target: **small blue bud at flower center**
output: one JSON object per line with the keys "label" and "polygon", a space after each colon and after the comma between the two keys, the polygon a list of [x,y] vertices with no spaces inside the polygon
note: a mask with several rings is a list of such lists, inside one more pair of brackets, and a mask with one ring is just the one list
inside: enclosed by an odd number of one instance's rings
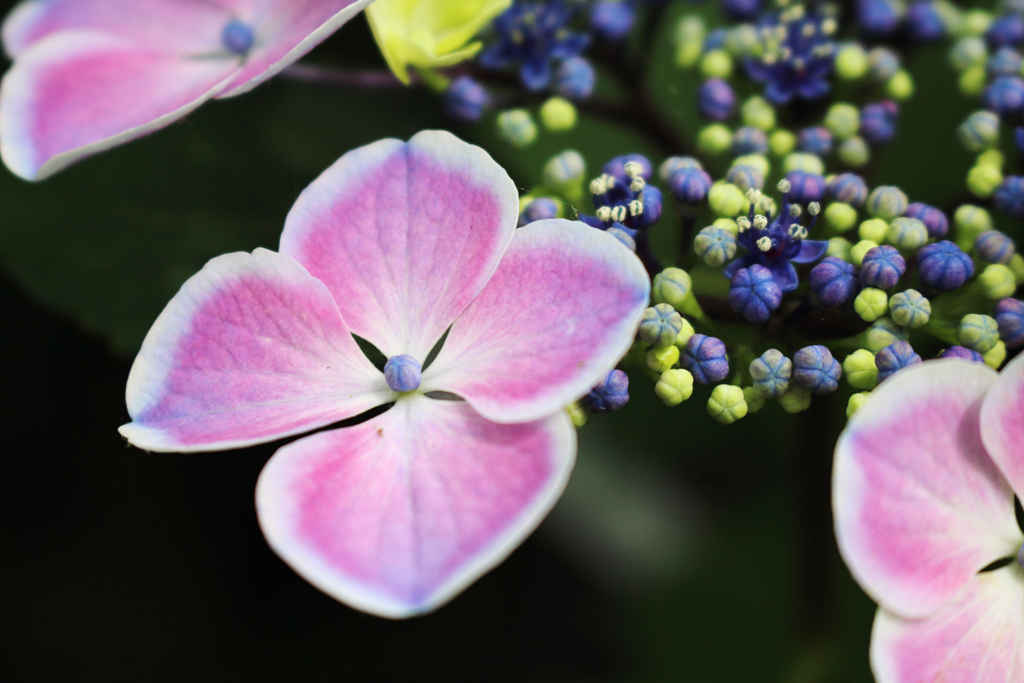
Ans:
{"label": "small blue bud at flower center", "polygon": [[253,28],[237,19],[233,19],[223,27],[221,38],[223,46],[231,52],[240,55],[246,54],[251,48],[255,38]]}
{"label": "small blue bud at flower center", "polygon": [[389,387],[394,391],[401,393],[415,391],[421,385],[421,364],[412,355],[402,354],[390,358],[386,363],[384,369],[385,378]]}

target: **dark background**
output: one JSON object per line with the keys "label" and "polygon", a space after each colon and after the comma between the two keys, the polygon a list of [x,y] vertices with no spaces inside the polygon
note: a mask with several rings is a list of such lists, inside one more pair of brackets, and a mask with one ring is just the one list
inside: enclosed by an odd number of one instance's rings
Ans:
{"label": "dark background", "polygon": [[[572,133],[542,133],[538,144],[518,152],[494,137],[493,115],[474,127],[453,125],[443,117],[438,98],[423,88],[356,91],[275,80],[242,97],[209,103],[182,123],[74,166],[42,184],[26,184],[0,169],[0,272],[2,464],[0,495],[0,679],[7,681],[124,680],[575,681],[870,681],[866,652],[874,607],[853,582],[835,550],[829,511],[831,448],[844,420],[846,393],[817,400],[808,412],[790,417],[774,404],[728,428],[707,419],[705,390],[675,410],[659,403],[646,376],[635,375],[630,406],[581,429],[579,463],[565,497],[539,531],[504,563],[434,615],[401,623],[353,612],[308,585],[266,548],[252,508],[256,476],[279,443],[224,454],[147,454],[127,446],[115,429],[129,419],[122,396],[132,357],[150,324],[183,281],[218,253],[276,246],[285,215],[300,190],[346,150],[385,136],[407,138],[422,128],[445,127],[486,147],[525,189],[538,183],[543,161],[564,148],[580,149],[593,173],[612,155],[640,150],[657,161],[675,151],[629,116],[630,107],[653,107],[686,144],[697,128],[691,96],[697,80],[670,67],[675,19],[694,6],[674,2],[657,30],[645,76],[650,102],[638,102],[602,70],[599,90],[622,104],[615,112],[586,113]],[[918,92],[902,109],[898,142],[879,154],[868,172],[870,185],[897,183],[915,200],[952,208],[965,198],[962,183],[972,159],[953,141],[954,128],[974,106],[958,94],[942,47],[930,47],[908,59]],[[364,19],[358,17],[310,55],[312,61],[356,67],[383,66]],[[675,217],[670,209],[651,235],[662,256],[676,253]]]}

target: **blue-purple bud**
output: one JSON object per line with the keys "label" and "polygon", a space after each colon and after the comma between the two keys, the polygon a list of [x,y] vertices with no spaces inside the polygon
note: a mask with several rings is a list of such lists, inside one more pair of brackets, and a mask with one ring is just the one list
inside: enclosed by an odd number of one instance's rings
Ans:
{"label": "blue-purple bud", "polygon": [[724,47],[728,36],[728,30],[724,28],[716,28],[708,34],[703,43],[703,51],[706,53]]}
{"label": "blue-purple bud", "polygon": [[869,60],[869,74],[871,78],[877,82],[885,82],[891,79],[899,70],[901,65],[899,56],[896,52],[889,48],[880,46],[872,49],[868,54]]}
{"label": "blue-purple bud", "polygon": [[252,27],[236,19],[232,19],[223,28],[221,35],[221,41],[223,46],[229,51],[237,55],[242,55],[247,54],[252,47],[255,39],[255,34]]}
{"label": "blue-purple bud", "polygon": [[985,33],[985,39],[991,49],[995,50],[1002,47],[1012,47],[1021,43],[1024,38],[1024,21],[1017,14],[1007,13],[992,21]]}
{"label": "blue-purple bud", "polygon": [[632,3],[615,0],[600,0],[592,5],[590,16],[590,26],[599,37],[609,41],[618,41],[624,38],[632,28],[635,20],[635,10]]}
{"label": "blue-purple bud", "polygon": [[873,37],[881,37],[894,33],[901,20],[902,6],[894,0],[860,0],[857,4],[857,18],[861,31],[866,35]]}
{"label": "blue-purple bud", "polygon": [[830,195],[839,201],[855,206],[859,206],[863,204],[868,195],[868,191],[865,181],[859,176],[852,173],[843,173],[832,178],[828,185],[828,191]]}
{"label": "blue-purple bud", "polygon": [[906,271],[906,261],[896,248],[886,245],[871,248],[864,256],[860,274],[860,281],[866,286],[886,290],[895,286],[900,278]]}
{"label": "blue-purple bud", "polygon": [[740,22],[752,20],[757,16],[761,9],[762,4],[761,0],[722,0],[721,4],[721,8],[723,12],[730,20]]}
{"label": "blue-purple bud", "polygon": [[533,200],[528,204],[524,208],[520,214],[518,224],[520,227],[538,220],[548,219],[557,217],[558,211],[558,205],[553,199],[545,197],[541,197]]}
{"label": "blue-purple bud", "polygon": [[1015,245],[1012,239],[1003,233],[995,230],[990,230],[982,233],[976,238],[974,245],[980,259],[988,263],[996,263],[1007,264],[1012,258],[1015,252]]}
{"label": "blue-purple bud", "polygon": [[642,192],[641,198],[643,209],[641,214],[638,218],[637,224],[639,228],[646,228],[657,222],[662,214],[663,206],[663,197],[660,189],[652,185],[647,184],[644,188]]}
{"label": "blue-purple bud", "polygon": [[763,189],[764,183],[764,177],[760,170],[752,165],[744,164],[741,164],[730,167],[726,175],[726,180],[740,189],[741,191],[745,192],[751,189],[758,190]]}
{"label": "blue-purple bud", "polygon": [[628,391],[629,381],[625,372],[614,368],[585,396],[581,399],[581,403],[592,413],[606,413],[615,411],[625,406],[629,399]]}
{"label": "blue-purple bud", "polygon": [[704,171],[697,168],[682,168],[673,173],[670,180],[671,193],[676,200],[684,204],[698,204],[705,201],[709,190],[712,184],[712,178]]}
{"label": "blue-purple bud", "polygon": [[899,109],[897,104],[889,99],[881,102],[866,105],[861,109],[859,134],[872,145],[878,145],[887,143],[893,140],[896,134],[896,125]]}
{"label": "blue-purple bud", "polygon": [[679,361],[682,367],[689,370],[698,384],[705,385],[716,383],[725,379],[729,373],[729,364],[727,358],[725,344],[719,339],[701,334],[694,334],[689,339]]}
{"label": "blue-purple bud", "polygon": [[812,202],[821,202],[824,196],[827,185],[824,178],[820,175],[795,170],[787,174],[786,179],[789,183],[790,188],[787,194],[791,202],[799,204],[806,204]]}
{"label": "blue-purple bud", "polygon": [[956,345],[943,350],[939,355],[938,358],[957,358],[969,361],[984,363],[984,358],[982,354],[962,346]]}
{"label": "blue-purple bud", "polygon": [[577,56],[565,60],[558,68],[555,75],[557,93],[567,99],[582,100],[589,98],[593,91],[596,79],[594,70],[590,63],[583,57]]}
{"label": "blue-purple bud", "polygon": [[636,153],[632,153],[615,157],[605,164],[602,170],[603,173],[613,176],[620,182],[629,185],[631,178],[626,172],[626,165],[631,162],[638,164],[640,167],[640,174],[646,181],[650,181],[653,171],[653,167],[650,161],[646,156]]}
{"label": "blue-purple bud", "polygon": [[402,354],[390,357],[385,364],[384,373],[387,384],[394,391],[400,393],[415,391],[421,385],[421,365],[417,359],[410,355]]}
{"label": "blue-purple bud", "polygon": [[813,267],[809,275],[810,286],[822,304],[826,306],[839,306],[850,300],[855,294],[857,290],[856,270],[853,265],[841,259],[829,256]]}
{"label": "blue-purple bud", "polygon": [[913,40],[920,42],[930,42],[941,38],[945,33],[945,25],[932,0],[918,0],[908,6],[906,19],[910,36]]}
{"label": "blue-purple bud", "polygon": [[461,76],[453,81],[443,96],[443,106],[446,114],[459,121],[471,123],[479,120],[489,102],[489,97],[485,89],[475,80],[468,76]]}
{"label": "blue-purple bud", "polygon": [[1013,348],[1024,345],[1024,301],[1012,298],[1004,298],[996,304],[993,315],[997,322],[1000,337],[1008,348]]}
{"label": "blue-purple bud", "polygon": [[993,193],[993,200],[997,208],[1006,213],[1016,220],[1024,220],[1024,177],[1018,176],[1007,176]]}
{"label": "blue-purple bud", "polygon": [[904,215],[907,217],[919,220],[924,224],[931,238],[941,238],[947,234],[949,227],[948,219],[942,211],[934,207],[921,203],[916,202],[909,205]]}
{"label": "blue-purple bud", "polygon": [[816,394],[826,394],[836,390],[842,373],[841,365],[832,355],[827,347],[820,345],[815,345],[802,348],[795,353],[793,361],[794,367],[792,380],[795,384]]}
{"label": "blue-purple bud", "polygon": [[1020,111],[1024,105],[1024,80],[1018,77],[1010,76],[1004,76],[996,79],[984,89],[982,96],[983,105],[988,109],[1002,116],[1006,116]]}
{"label": "blue-purple bud", "polygon": [[986,62],[985,66],[986,72],[990,78],[996,78],[1000,76],[1015,76],[1020,74],[1022,65],[1024,65],[1024,60],[1020,54],[1015,50],[1008,47],[1004,47],[995,52]]}
{"label": "blue-purple bud", "polygon": [[731,149],[732,154],[736,155],[757,154],[766,154],[768,149],[768,140],[766,132],[759,128],[749,127],[743,127],[736,130],[733,135]]}
{"label": "blue-purple bud", "polygon": [[800,150],[806,152],[820,156],[825,156],[831,151],[833,139],[832,134],[828,129],[822,126],[813,126],[799,130],[798,137],[798,146]]}
{"label": "blue-purple bud", "polygon": [[877,353],[875,359],[878,372],[878,382],[882,381],[904,367],[922,362],[922,358],[917,354],[909,343],[905,341],[898,341],[887,346]]}
{"label": "blue-purple bud", "polygon": [[792,361],[776,349],[770,349],[751,363],[749,369],[753,382],[754,388],[767,398],[775,398],[781,396],[789,389],[793,368]]}
{"label": "blue-purple bud", "polygon": [[752,322],[761,323],[766,321],[781,303],[783,291],[775,281],[770,270],[763,266],[756,264],[737,270],[732,276],[728,298],[729,306]]}
{"label": "blue-purple bud", "polygon": [[698,112],[703,118],[714,121],[724,121],[733,113],[736,102],[734,92],[727,82],[721,79],[708,79],[699,89],[697,93],[697,104]]}
{"label": "blue-purple bud", "polygon": [[944,240],[939,242],[924,246],[918,253],[918,271],[923,283],[932,288],[942,291],[953,291],[965,283],[974,273],[974,265],[970,257],[952,242]]}
{"label": "blue-purple bud", "polygon": [[702,164],[696,159],[692,157],[680,156],[673,156],[666,159],[659,168],[659,176],[665,182],[670,183],[673,175],[678,171],[691,168],[703,170]]}

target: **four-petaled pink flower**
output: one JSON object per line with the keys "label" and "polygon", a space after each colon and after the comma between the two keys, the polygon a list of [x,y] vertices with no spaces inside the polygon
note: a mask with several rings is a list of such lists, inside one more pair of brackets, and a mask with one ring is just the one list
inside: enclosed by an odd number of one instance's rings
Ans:
{"label": "four-petaled pink flower", "polygon": [[309,51],[373,0],[28,0],[16,7],[3,24],[3,46],[14,63],[0,85],[0,154],[13,173],[30,180],[44,178],[82,158],[149,133],[187,115],[208,99],[242,94],[276,74]]}
{"label": "four-petaled pink flower", "polygon": [[[348,153],[303,192],[287,218],[278,253],[261,249],[217,257],[185,284],[157,320],[143,344],[128,380],[127,405],[133,421],[120,430],[134,446],[155,451],[210,451],[265,442],[323,427],[393,401],[391,409],[358,425],[319,432],[278,449],[259,477],[256,499],[261,526],[272,548],[306,579],[330,595],[360,609],[389,617],[403,617],[436,608],[500,561],[538,524],[562,492],[576,456],[575,430],[563,407],[587,392],[627,352],[649,299],[649,282],[640,260],[609,234],[563,219],[541,220],[517,230],[518,194],[512,180],[484,151],[443,132],[423,132],[406,143],[386,139]],[[389,358],[383,374],[358,349],[353,334],[369,340]],[[421,373],[421,364],[447,329],[449,333],[436,359]],[[463,401],[439,400],[432,392],[455,394]]]}
{"label": "four-petaled pink flower", "polygon": [[1015,515],[1014,495],[1024,494],[1024,355],[1010,363],[1000,375],[981,364],[954,359],[931,361],[903,370],[883,384],[853,418],[837,444],[833,484],[833,502],[837,538],[843,555],[857,581],[880,605],[872,632],[871,665],[878,683],[1021,683],[1024,679],[1024,537]]}

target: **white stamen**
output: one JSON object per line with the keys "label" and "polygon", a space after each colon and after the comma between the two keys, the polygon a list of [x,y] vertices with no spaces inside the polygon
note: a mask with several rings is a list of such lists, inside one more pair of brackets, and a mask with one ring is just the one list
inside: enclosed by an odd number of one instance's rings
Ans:
{"label": "white stamen", "polygon": [[798,205],[794,204],[789,206],[789,211],[790,215],[795,218],[800,216],[802,213],[802,208]]}
{"label": "white stamen", "polygon": [[631,191],[635,192],[641,192],[644,188],[646,186],[646,182],[643,177],[638,175],[632,179],[630,186]]}
{"label": "white stamen", "polygon": [[755,215],[753,220],[753,224],[754,228],[759,229],[763,229],[767,227],[768,223],[767,218],[763,215]]}
{"label": "white stamen", "polygon": [[624,166],[624,171],[628,178],[634,178],[641,175],[643,169],[641,165],[637,162],[633,161],[628,161]]}
{"label": "white stamen", "polygon": [[611,210],[612,219],[617,222],[621,222],[625,220],[627,211],[625,206],[616,206]]}
{"label": "white stamen", "polygon": [[777,186],[779,191],[784,194],[788,193],[791,189],[791,185],[788,179],[783,178],[779,182]]}
{"label": "white stamen", "polygon": [[602,178],[597,178],[592,180],[590,184],[590,190],[591,194],[596,195],[601,195],[606,193],[608,189]]}
{"label": "white stamen", "polygon": [[596,212],[597,218],[603,222],[607,222],[611,220],[611,208],[606,206],[602,207],[599,207]]}
{"label": "white stamen", "polygon": [[812,216],[816,216],[820,211],[820,204],[817,202],[810,202],[807,207],[808,213]]}
{"label": "white stamen", "polygon": [[629,203],[629,212],[631,216],[637,216],[643,214],[643,204],[640,200],[635,200]]}
{"label": "white stamen", "polygon": [[737,228],[739,232],[744,232],[750,228],[750,222],[748,218],[741,216],[736,219]]}
{"label": "white stamen", "polygon": [[756,244],[759,250],[766,252],[770,250],[772,246],[772,242],[771,238],[765,236],[757,240]]}

